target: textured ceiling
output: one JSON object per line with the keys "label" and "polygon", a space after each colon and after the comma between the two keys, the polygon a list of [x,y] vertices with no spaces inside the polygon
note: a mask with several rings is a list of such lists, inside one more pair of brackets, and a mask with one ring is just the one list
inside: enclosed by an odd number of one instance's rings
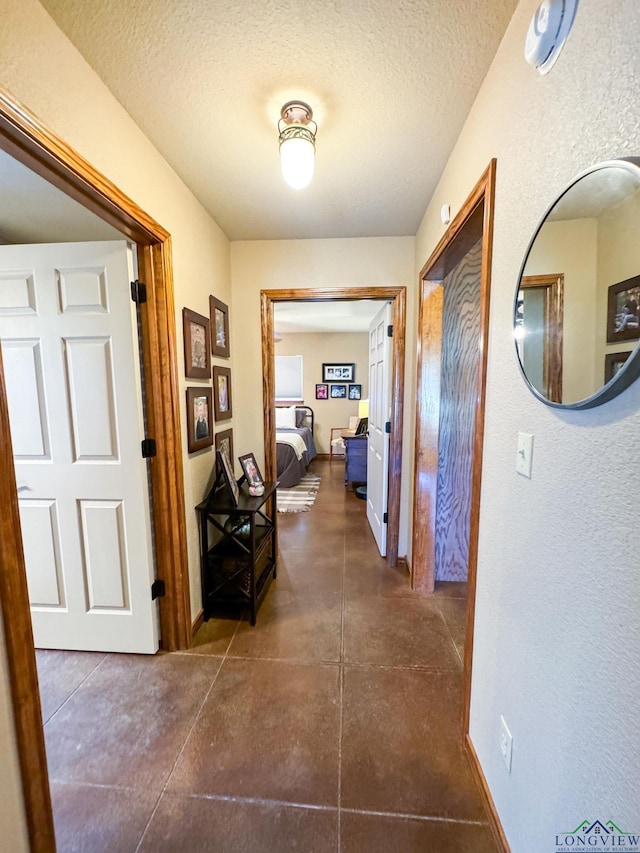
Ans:
{"label": "textured ceiling", "polygon": [[[397,235],[414,235],[449,154],[518,0],[397,0],[247,0],[241,3],[216,0],[102,0],[42,0],[44,6],[135,120],[232,240]],[[276,125],[283,102],[300,97],[311,105],[318,124],[316,174],[310,187],[300,192],[289,189],[280,176]]]}

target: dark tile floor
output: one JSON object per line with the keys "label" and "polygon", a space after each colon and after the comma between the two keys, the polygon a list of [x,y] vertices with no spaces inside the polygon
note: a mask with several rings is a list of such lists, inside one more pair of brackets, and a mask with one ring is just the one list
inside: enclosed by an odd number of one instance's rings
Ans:
{"label": "dark tile floor", "polygon": [[212,851],[226,853],[298,851],[492,853],[495,849],[475,785],[460,747],[459,725],[466,588],[464,584],[441,584],[430,600],[413,596],[405,573],[388,568],[378,554],[365,517],[365,503],[344,490],[342,464],[315,461],[313,469],[323,477],[320,492],[311,513],[279,515],[281,555],[277,574],[252,629],[247,621],[213,620],[203,626],[189,652],[151,657],[65,652],[37,652],[58,850],[86,853],[101,851]]}

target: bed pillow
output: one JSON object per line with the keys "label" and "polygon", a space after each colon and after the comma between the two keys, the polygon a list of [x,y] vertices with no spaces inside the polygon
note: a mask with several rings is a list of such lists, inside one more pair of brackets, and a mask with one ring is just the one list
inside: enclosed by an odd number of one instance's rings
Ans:
{"label": "bed pillow", "polygon": [[296,428],[296,407],[294,406],[287,408],[276,408],[276,428]]}
{"label": "bed pillow", "polygon": [[296,409],[295,417],[296,419],[296,427],[299,428],[304,426],[305,420],[307,413],[305,410]]}

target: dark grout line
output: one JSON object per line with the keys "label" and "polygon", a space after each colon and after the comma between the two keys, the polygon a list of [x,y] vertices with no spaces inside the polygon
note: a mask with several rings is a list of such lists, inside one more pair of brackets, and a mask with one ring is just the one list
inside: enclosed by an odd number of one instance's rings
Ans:
{"label": "dark grout line", "polygon": [[104,653],[104,656],[100,662],[87,674],[64,700],[56,710],[48,717],[46,721],[43,721],[43,728],[52,720],[86,682],[102,665],[108,657],[108,653]]}

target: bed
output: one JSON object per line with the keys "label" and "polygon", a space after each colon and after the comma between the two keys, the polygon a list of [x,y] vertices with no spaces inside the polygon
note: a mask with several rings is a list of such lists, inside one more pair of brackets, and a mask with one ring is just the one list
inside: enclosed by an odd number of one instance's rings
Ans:
{"label": "bed", "polygon": [[305,406],[292,406],[287,408],[276,407],[276,450],[277,478],[281,488],[289,488],[298,484],[306,472],[309,464],[317,454],[313,436],[314,424],[314,414],[312,408]]}

